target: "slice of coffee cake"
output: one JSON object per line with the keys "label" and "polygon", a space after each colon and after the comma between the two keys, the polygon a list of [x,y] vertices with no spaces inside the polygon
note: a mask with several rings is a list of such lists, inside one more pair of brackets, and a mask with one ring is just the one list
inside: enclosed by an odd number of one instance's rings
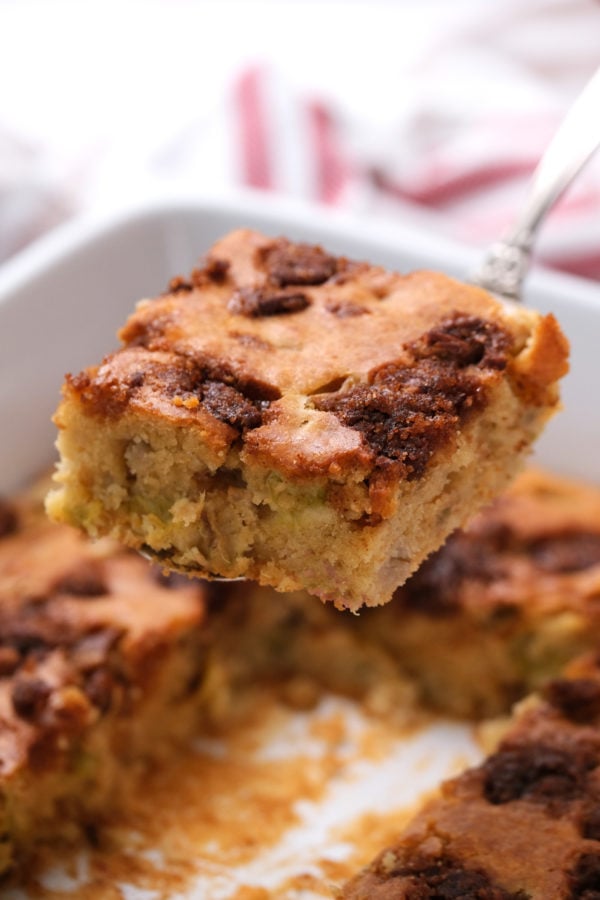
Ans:
{"label": "slice of coffee cake", "polygon": [[494,752],[479,766],[442,785],[440,795],[425,806],[400,837],[337,895],[342,900],[415,900],[419,898],[470,898],[482,900],[591,900],[600,894],[600,670],[597,656],[574,663],[563,677],[548,682],[541,695],[524,702]]}
{"label": "slice of coffee cake", "polygon": [[42,840],[75,837],[79,829],[94,828],[126,797],[128,785],[142,777],[146,766],[186,738],[210,708],[204,628],[204,588],[199,584],[171,585],[143,559],[106,539],[92,545],[78,531],[46,521],[39,489],[31,498],[0,506],[0,873],[21,862]]}
{"label": "slice of coffee cake", "polygon": [[187,279],[174,279],[167,294],[141,303],[120,333],[124,346],[97,366],[67,380],[56,419],[62,463],[57,477],[62,486],[49,498],[48,509],[53,517],[85,528],[92,536],[109,535],[177,569],[201,575],[250,578],[286,591],[301,588],[349,609],[384,603],[420,562],[511,478],[558,401],[557,380],[566,370],[567,344],[553,317],[500,303],[481,290],[429,272],[401,275],[325,253],[321,248],[239,230],[217,243],[203,265]]}

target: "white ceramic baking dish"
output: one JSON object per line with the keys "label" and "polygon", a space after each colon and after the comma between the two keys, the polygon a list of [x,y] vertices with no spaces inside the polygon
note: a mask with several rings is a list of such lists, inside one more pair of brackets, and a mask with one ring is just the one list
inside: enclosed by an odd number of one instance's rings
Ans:
{"label": "white ceramic baking dish", "polygon": [[[52,460],[54,429],[50,421],[64,374],[97,360],[116,345],[115,332],[137,299],[161,292],[172,275],[187,272],[215,239],[234,227],[253,226],[268,232],[321,243],[328,248],[404,270],[427,267],[463,276],[473,269],[479,254],[409,225],[381,225],[246,193],[227,200],[174,199],[137,208],[100,220],[77,221],[57,231],[0,269],[0,493],[7,493],[23,485]],[[328,853],[340,853],[340,847],[329,847],[325,823],[333,823],[359,811],[366,814],[393,802],[410,805],[458,763],[476,759],[479,752],[469,728],[440,722],[397,743],[374,767],[366,764],[339,776],[322,808],[304,807],[299,826],[286,837],[280,850],[269,849],[241,872],[221,873],[219,884],[200,874],[184,897],[233,897],[240,886],[261,886],[279,896],[277,884],[299,865],[305,870]],[[556,470],[600,482],[600,414],[597,395],[600,388],[600,292],[598,285],[542,271],[531,274],[526,293],[527,303],[556,314],[572,343],[572,371],[564,383],[564,411],[553,421],[539,447],[539,460]],[[51,871],[48,886],[66,887],[77,897],[80,880]],[[292,753],[301,749],[308,722],[304,715],[302,729],[294,734]],[[141,897],[137,888],[121,884],[125,897]],[[294,898],[329,896],[311,891],[293,894]],[[342,714],[359,715],[342,703]],[[17,888],[10,897],[30,896]]]}

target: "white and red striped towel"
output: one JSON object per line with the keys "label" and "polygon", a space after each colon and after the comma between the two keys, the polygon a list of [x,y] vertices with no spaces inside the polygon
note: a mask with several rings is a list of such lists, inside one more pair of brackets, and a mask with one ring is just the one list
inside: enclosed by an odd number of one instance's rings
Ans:
{"label": "white and red striped towel", "polygon": [[[234,66],[211,86],[190,84],[193,67],[183,68],[196,37],[181,29],[176,49],[167,41],[160,57],[160,83],[166,89],[131,115],[131,97],[113,59],[115,88],[109,104],[97,108],[95,140],[76,146],[76,128],[71,128],[69,154],[60,155],[58,139],[49,147],[9,132],[0,117],[0,260],[72,211],[138,199],[160,185],[201,194],[204,188],[247,186],[344,208],[372,217],[410,217],[466,241],[483,246],[502,235],[522,205],[530,175],[566,109],[600,62],[600,5],[594,0],[505,0],[500,4],[462,1],[463,16],[450,28],[439,29],[406,64],[388,62],[393,41],[387,39],[387,66],[380,65],[381,48],[368,37],[378,31],[373,18],[386,12],[388,26],[393,20],[393,5],[373,1],[365,7],[367,33],[355,60],[346,46],[342,78],[332,50],[330,69],[311,67],[310,52],[286,60],[282,49],[270,59],[264,42],[257,63],[252,57],[252,40],[238,46]],[[539,257],[548,265],[600,281],[600,154],[587,168],[548,218],[539,243]],[[172,23],[172,2],[162,4],[163,19],[154,19],[157,42]],[[318,14],[335,22],[341,5],[323,1]],[[356,0],[347,8],[354,13],[354,41],[360,33]],[[180,3],[178,12],[193,17],[194,6]],[[441,7],[428,0],[420,16]],[[228,3],[219,5],[220,16],[230,15]],[[402,34],[398,35],[398,54],[403,53]],[[305,22],[297,7],[296,25]],[[306,43],[309,27],[297,38]],[[287,7],[275,4],[282,17]]]}
{"label": "white and red striped towel", "polygon": [[[370,215],[409,216],[418,210],[430,213],[433,226],[473,244],[485,245],[500,237],[511,225],[525,199],[530,178],[563,113],[560,109],[535,114],[526,110],[491,112],[469,122],[467,115],[452,118],[445,110],[418,112],[398,129],[393,143],[372,155],[357,152],[351,136],[352,127],[340,112],[317,97],[287,97],[277,74],[258,66],[244,70],[233,87],[236,126],[239,136],[238,178],[241,183],[260,189],[304,196],[319,203],[367,210]],[[600,158],[583,172],[551,213],[540,240],[540,259],[548,266],[600,281]]]}

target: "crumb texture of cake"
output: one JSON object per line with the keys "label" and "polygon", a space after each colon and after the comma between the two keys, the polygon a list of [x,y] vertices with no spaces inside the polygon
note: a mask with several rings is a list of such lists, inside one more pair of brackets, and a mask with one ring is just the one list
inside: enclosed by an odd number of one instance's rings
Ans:
{"label": "crumb texture of cake", "polygon": [[23,863],[39,842],[50,838],[72,840],[89,826],[96,829],[126,798],[129,786],[142,777],[146,767],[187,739],[211,706],[206,696],[205,591],[201,584],[175,583],[132,552],[124,550],[107,538],[92,545],[79,531],[47,521],[39,488],[14,502],[0,505],[0,874]]}
{"label": "crumb texture of cake", "polygon": [[97,365],[67,379],[56,418],[61,463],[47,507],[52,517],[143,550],[172,568],[200,575],[249,578],[282,591],[302,589],[349,609],[384,603],[429,553],[511,480],[559,400],[557,382],[567,369],[567,344],[553,316],[499,303],[484,291],[429,271],[403,275],[329,254],[323,248],[239,230],[219,241],[189,278],[175,278],[164,295],[140,303],[121,331],[122,347]]}
{"label": "crumb texture of cake", "polygon": [[385,850],[338,894],[339,900],[415,900],[419,898],[469,898],[487,900],[590,900],[600,893],[600,675],[597,654],[574,662],[561,678],[549,682],[541,694],[523,702],[494,752],[480,765],[443,784],[439,796],[428,803],[394,844]]}
{"label": "crumb texture of cake", "polygon": [[389,722],[410,724],[423,718],[424,712],[418,703],[414,681],[406,676],[386,648],[360,628],[361,617],[341,613],[330,604],[318,604],[307,592],[277,593],[271,588],[255,585],[251,581],[216,587],[215,600],[207,619],[212,635],[211,645],[228,691],[238,698],[250,683],[274,685],[286,704],[309,709],[324,691],[355,699],[372,716],[382,716]]}
{"label": "crumb texture of cake", "polygon": [[446,713],[476,718],[505,714],[515,701],[556,675],[573,658],[600,645],[600,488],[530,467],[505,492],[461,530],[453,534],[396,593],[392,602],[383,608],[364,611],[359,622],[366,636],[383,646],[419,687],[422,701]]}

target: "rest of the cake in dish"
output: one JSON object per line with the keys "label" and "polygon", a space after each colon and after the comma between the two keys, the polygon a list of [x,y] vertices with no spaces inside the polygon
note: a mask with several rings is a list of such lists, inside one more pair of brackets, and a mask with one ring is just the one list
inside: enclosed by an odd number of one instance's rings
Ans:
{"label": "rest of the cake in dish", "polygon": [[483,291],[431,272],[402,275],[326,253],[322,248],[240,230],[219,241],[189,278],[175,278],[164,296],[141,302],[120,333],[123,346],[99,365],[67,379],[56,419],[62,460],[48,508],[54,518],[83,528],[94,537],[109,535],[175,569],[202,576],[252,579],[281,591],[304,589],[343,608],[382,604],[444,539],[509,482],[558,402],[557,380],[566,372],[567,344],[554,318],[514,305],[502,304]]}
{"label": "rest of the cake in dish", "polygon": [[250,581],[216,586],[207,622],[211,635],[211,645],[222,683],[226,684],[233,697],[240,697],[252,685],[266,684],[289,705],[309,709],[325,691],[354,699],[367,714],[381,716],[397,724],[415,722],[431,713],[420,701],[418,686],[383,643],[361,627],[361,618],[337,610],[330,604],[315,603],[315,598],[305,592],[279,593]]}
{"label": "rest of the cake in dish", "polygon": [[[325,691],[354,699],[353,708],[385,724],[389,736],[407,735],[431,720],[418,698],[441,711],[473,716],[503,712],[534,687],[544,699],[527,700],[496,753],[510,749],[502,778],[543,780],[542,787],[528,787],[509,802],[493,802],[479,823],[482,778],[497,758],[443,787],[441,797],[420,814],[405,837],[351,886],[347,897],[520,897],[517,886],[503,880],[487,846],[512,846],[511,830],[520,816],[536,829],[539,859],[555,820],[534,804],[563,778],[580,778],[562,749],[572,729],[564,709],[573,706],[578,735],[595,733],[600,680],[593,653],[599,648],[598,603],[600,596],[600,490],[540,471],[529,470],[426,564],[387,605],[351,616],[302,592],[284,594],[250,583],[210,584],[169,574],[106,538],[91,544],[79,531],[44,520],[40,504],[47,482],[0,508],[0,792],[4,841],[0,870],[19,869],[40,844],[53,849],[55,837],[72,840],[82,832],[101,840],[118,810],[128,810],[128,793],[158,760],[167,770],[177,766],[191,738],[208,743],[235,727],[241,733],[260,703],[282,701],[308,723]],[[588,851],[589,833],[580,848],[569,824],[573,866],[564,865],[566,885],[582,871],[577,860]],[[573,805],[550,807],[569,817],[588,807],[583,792]],[[565,662],[584,651],[589,655],[562,674]],[[275,755],[285,753],[285,739],[275,734]],[[226,785],[220,803],[229,804]],[[341,741],[336,725],[332,742]]]}
{"label": "rest of the cake in dish", "polygon": [[113,809],[123,804],[130,786],[142,778],[148,764],[172,753],[209,713],[207,651],[204,642],[205,592],[200,583],[170,586],[169,582],[137,555],[105,540],[93,544],[76,530],[48,522],[43,512],[43,496],[38,489],[12,503],[0,503],[0,873],[23,862],[40,841],[59,838],[70,839],[89,828],[96,830]]}
{"label": "rest of the cake in dish", "polygon": [[477,718],[504,713],[517,700],[558,674],[566,662],[583,652],[600,646],[600,488],[531,468],[520,475],[509,489],[431,556],[385,608],[364,611],[359,621],[363,634],[383,646],[419,687],[422,700],[447,713]]}
{"label": "rest of the cake in dish", "polygon": [[375,860],[337,895],[342,900],[425,900],[435,898],[463,898],[467,900],[592,900],[600,895],[600,672],[597,654],[572,664],[564,676],[548,682],[540,694],[524,701],[495,749],[482,764],[443,784],[440,795],[426,805],[393,845],[382,851]]}

